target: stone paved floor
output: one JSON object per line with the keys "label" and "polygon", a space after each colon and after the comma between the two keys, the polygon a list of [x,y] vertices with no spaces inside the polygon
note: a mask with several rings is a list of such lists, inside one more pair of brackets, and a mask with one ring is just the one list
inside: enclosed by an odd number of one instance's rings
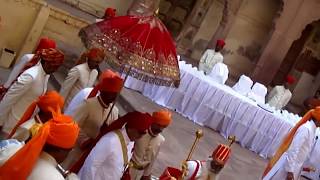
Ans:
{"label": "stone paved floor", "polygon": [[[161,174],[164,168],[169,165],[169,166],[180,167],[180,163],[185,159],[194,140],[195,136],[194,134],[196,130],[200,128],[204,130],[204,136],[200,141],[193,155],[193,159],[205,160],[210,155],[215,147],[220,143],[226,143],[226,140],[219,134],[210,129],[199,126],[186,118],[175,112],[173,112],[173,124],[165,130],[164,134],[166,141],[161,150],[157,161],[156,161],[153,173],[157,175]],[[267,161],[250,151],[241,147],[237,144],[232,145],[232,154],[230,159],[222,172],[221,180],[256,180],[260,177],[267,162]],[[121,92],[136,110],[148,112],[152,112],[161,108],[161,107],[139,93],[127,89],[125,89]]]}

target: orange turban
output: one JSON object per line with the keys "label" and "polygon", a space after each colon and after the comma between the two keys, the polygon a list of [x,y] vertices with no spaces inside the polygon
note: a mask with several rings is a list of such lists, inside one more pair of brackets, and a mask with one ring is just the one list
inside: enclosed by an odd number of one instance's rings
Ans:
{"label": "orange turban", "polygon": [[87,52],[87,54],[88,60],[93,59],[99,57],[103,58],[101,59],[103,60],[105,56],[105,53],[103,52],[104,51],[98,48],[93,48],[91,49]]}
{"label": "orange turban", "polygon": [[38,100],[37,100],[31,104],[29,106],[21,118],[13,129],[8,137],[9,138],[11,138],[14,134],[20,125],[30,119],[34,112],[37,106],[38,106],[41,111],[47,112],[51,112],[52,110],[57,111],[62,109],[64,105],[64,99],[60,94],[55,91],[48,91],[43,95],[38,98]]}
{"label": "orange turban", "polygon": [[97,95],[98,91],[114,92],[116,93],[120,92],[123,85],[123,80],[119,75],[119,74],[112,71],[108,69],[108,70],[105,71],[100,75],[99,82],[94,88],[89,95],[88,98],[94,97]]}
{"label": "orange turban", "polygon": [[79,129],[78,125],[75,123],[71,117],[63,115],[59,112],[53,112],[53,118],[44,124],[28,143],[24,146],[8,160],[6,161],[4,165],[0,167],[0,179],[18,179],[27,179],[33,168],[43,148],[46,143],[51,145],[65,149],[71,149],[75,145],[77,137],[78,137]]}
{"label": "orange turban", "polygon": [[291,144],[298,128],[304,124],[311,119],[318,121],[320,121],[320,106],[317,107],[307,112],[301,120],[292,128],[288,134],[284,139],[282,143],[275,154],[270,160],[264,172],[263,177],[268,173],[280,158],[283,154],[283,153],[287,151]]}
{"label": "orange turban", "polygon": [[162,126],[168,126],[171,122],[172,121],[171,116],[171,112],[165,109],[161,110],[157,112],[155,112],[152,114],[153,120],[153,122]]}
{"label": "orange turban", "polygon": [[43,49],[56,48],[56,44],[55,41],[46,37],[42,38],[41,38],[37,47],[35,50],[35,52],[37,52]]}

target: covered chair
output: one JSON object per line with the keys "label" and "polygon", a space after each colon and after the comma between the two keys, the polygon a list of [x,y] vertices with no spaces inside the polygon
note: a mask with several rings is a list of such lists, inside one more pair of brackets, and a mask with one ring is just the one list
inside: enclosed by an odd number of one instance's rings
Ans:
{"label": "covered chair", "polygon": [[257,102],[259,104],[265,104],[265,99],[267,92],[267,88],[263,84],[256,82],[249,93],[248,92],[248,97],[253,100]]}
{"label": "covered chair", "polygon": [[237,92],[240,94],[244,95],[245,97],[251,90],[251,88],[253,84],[253,82],[248,76],[242,75],[241,75],[238,81],[232,88]]}
{"label": "covered chair", "polygon": [[225,84],[225,83],[228,78],[229,71],[227,65],[226,65],[222,63],[219,63],[215,64],[210,74],[209,75],[210,78],[214,81],[220,84]]}

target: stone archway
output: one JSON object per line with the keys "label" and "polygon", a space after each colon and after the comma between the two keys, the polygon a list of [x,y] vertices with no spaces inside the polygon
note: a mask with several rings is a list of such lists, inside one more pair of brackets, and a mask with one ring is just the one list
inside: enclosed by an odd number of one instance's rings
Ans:
{"label": "stone archway", "polygon": [[271,83],[279,69],[287,53],[293,42],[299,38],[303,30],[307,25],[320,18],[320,2],[317,0],[302,1],[298,0],[294,0],[290,1],[284,1],[283,11],[279,17],[276,22],[275,29],[267,45],[259,59],[259,60],[252,74],[253,80],[261,82],[267,85]]}

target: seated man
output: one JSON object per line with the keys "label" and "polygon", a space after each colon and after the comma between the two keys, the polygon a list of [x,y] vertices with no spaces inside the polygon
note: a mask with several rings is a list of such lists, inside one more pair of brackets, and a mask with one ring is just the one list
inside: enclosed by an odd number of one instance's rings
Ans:
{"label": "seated man", "polygon": [[285,84],[283,85],[279,85],[274,87],[270,93],[269,93],[267,98],[267,102],[269,105],[274,107],[279,110],[283,108],[287,105],[290,100],[292,96],[292,94],[289,89],[289,85],[293,84],[295,81],[294,77],[288,75],[286,78]]}
{"label": "seated man", "polygon": [[226,43],[222,40],[217,40],[216,46],[214,50],[212,49],[207,49],[203,55],[202,56],[199,63],[199,70],[201,70],[205,72],[205,74],[210,74],[214,65],[218,63],[223,63],[223,56],[220,52],[223,48],[225,44]]}
{"label": "seated man", "polygon": [[69,151],[75,144],[79,131],[79,127],[73,120],[71,117],[62,115],[58,110],[58,112],[52,111],[53,118],[34,131],[32,139],[26,144],[17,148],[15,145],[15,153],[11,152],[12,156],[8,158],[0,168],[0,179],[7,180],[13,179],[20,180],[26,179],[31,180],[64,180],[65,176],[69,176],[66,178],[75,180],[79,178],[74,174],[69,175],[58,166],[67,155]]}

